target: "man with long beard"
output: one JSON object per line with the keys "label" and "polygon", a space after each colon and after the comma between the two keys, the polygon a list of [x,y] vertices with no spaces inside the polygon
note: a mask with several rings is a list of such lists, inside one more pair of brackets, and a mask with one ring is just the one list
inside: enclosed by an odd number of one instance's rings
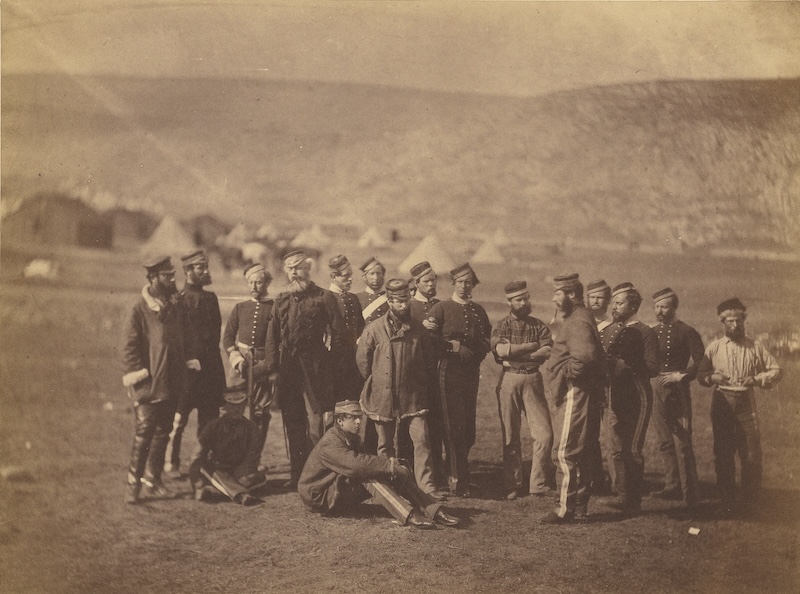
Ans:
{"label": "man with long beard", "polygon": [[145,264],[148,284],[142,289],[141,296],[131,308],[123,329],[121,348],[124,372],[122,380],[133,402],[135,418],[135,434],[131,453],[128,476],[128,489],[125,501],[130,504],[138,503],[142,484],[147,484],[152,495],[165,498],[171,495],[162,480],[166,448],[177,402],[186,389],[189,367],[196,369],[199,361],[192,359],[191,345],[187,343],[188,333],[186,313],[182,303],[178,298],[175,282],[175,271],[169,257],[160,257]]}
{"label": "man with long beard", "polygon": [[180,401],[175,415],[171,437],[171,448],[170,463],[167,469],[171,476],[181,476],[181,459],[180,459],[182,436],[192,410],[197,409],[197,433],[198,437],[208,422],[218,417],[223,401],[223,394],[226,384],[224,367],[220,351],[220,344],[222,320],[216,293],[203,289],[212,283],[208,265],[209,261],[203,250],[198,250],[180,258],[186,277],[186,283],[180,293],[180,297],[186,308],[200,369],[190,373],[189,386],[184,398]]}
{"label": "man with long beard", "polygon": [[523,482],[520,435],[521,415],[524,411],[532,439],[532,462],[528,489],[531,495],[544,496],[548,493],[547,479],[551,466],[549,460],[553,436],[550,416],[539,366],[545,362],[550,354],[552,343],[550,331],[542,321],[531,316],[530,294],[525,281],[512,281],[503,288],[510,308],[510,315],[499,321],[492,332],[491,343],[495,358],[502,367],[496,391],[503,442],[503,466],[507,499],[513,500],[520,496]]}
{"label": "man with long beard", "polygon": [[555,277],[553,299],[557,309],[556,317],[563,319],[552,348],[547,365],[549,389],[553,414],[554,443],[552,452],[558,491],[558,507],[539,520],[544,524],[561,524],[586,518],[590,493],[584,477],[587,461],[586,442],[598,438],[600,424],[601,404],[604,395],[605,377],[603,368],[604,354],[594,318],[583,302],[583,288],[577,273]]}
{"label": "man with long beard", "polygon": [[336,255],[328,261],[331,283],[328,289],[336,300],[343,323],[343,336],[341,361],[342,365],[335,370],[335,383],[338,400],[355,400],[359,398],[364,381],[356,364],[356,353],[357,343],[365,325],[361,310],[361,305],[356,295],[350,292],[353,278],[352,266],[347,257],[343,255]]}
{"label": "man with long beard", "polygon": [[735,511],[736,479],[735,458],[738,452],[741,464],[741,493],[743,510],[748,512],[757,511],[762,479],[762,454],[754,388],[770,389],[781,377],[781,368],[769,352],[760,344],[747,337],[745,332],[746,308],[737,297],[718,304],[717,313],[724,330],[724,337],[717,339],[709,345],[698,368],[698,380],[701,385],[713,388],[711,411],[714,445],[715,469],[722,513],[727,515]]}
{"label": "man with long beard", "polygon": [[454,291],[450,299],[439,302],[432,308],[429,318],[440,345],[441,357],[439,368],[440,393],[442,398],[447,450],[447,465],[451,492],[458,496],[470,497],[470,474],[468,456],[476,436],[476,410],[481,363],[490,350],[491,325],[484,308],[472,300],[473,288],[479,284],[478,278],[469,264],[465,263],[450,271]]}
{"label": "man with long beard", "polygon": [[342,324],[337,302],[331,293],[319,287],[310,280],[311,261],[302,250],[293,250],[283,256],[284,268],[288,281],[284,291],[276,298],[267,334],[265,359],[270,381],[278,387],[278,401],[284,417],[289,445],[290,465],[290,478],[285,487],[295,488],[304,464],[311,450],[325,432],[325,413],[332,412],[336,400],[333,390],[333,369],[340,365],[342,338]]}
{"label": "man with long beard", "polygon": [[260,440],[259,457],[266,441],[271,415],[270,409],[274,393],[273,388],[268,380],[264,363],[266,335],[274,301],[266,296],[272,277],[261,263],[254,263],[244,269],[243,273],[250,291],[250,299],[235,304],[227,321],[222,341],[225,352],[227,352],[230,366],[239,376],[247,381],[248,402],[251,418],[259,430]]}

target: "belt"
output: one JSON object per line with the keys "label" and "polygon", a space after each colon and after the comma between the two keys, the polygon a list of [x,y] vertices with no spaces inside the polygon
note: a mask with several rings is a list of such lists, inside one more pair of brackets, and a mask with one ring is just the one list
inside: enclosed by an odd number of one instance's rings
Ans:
{"label": "belt", "polygon": [[505,367],[504,370],[507,373],[528,375],[532,374],[539,373],[538,367],[528,369],[524,368],[520,368],[516,369],[515,368]]}

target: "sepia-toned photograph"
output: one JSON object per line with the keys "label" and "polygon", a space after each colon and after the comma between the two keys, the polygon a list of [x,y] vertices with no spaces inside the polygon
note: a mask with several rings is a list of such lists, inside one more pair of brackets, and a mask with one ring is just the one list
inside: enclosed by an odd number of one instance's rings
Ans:
{"label": "sepia-toned photograph", "polygon": [[799,2],[242,0],[7,0],[0,4],[0,593],[595,593],[794,594],[800,591],[800,8]]}

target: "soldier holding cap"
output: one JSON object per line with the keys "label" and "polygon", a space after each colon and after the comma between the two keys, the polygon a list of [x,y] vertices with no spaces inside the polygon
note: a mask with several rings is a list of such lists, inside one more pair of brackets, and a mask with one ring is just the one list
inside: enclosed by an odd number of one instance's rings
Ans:
{"label": "soldier holding cap", "polygon": [[223,348],[227,353],[230,366],[233,371],[248,382],[247,392],[251,418],[259,428],[261,439],[260,454],[266,441],[271,415],[270,408],[273,399],[274,391],[267,377],[265,359],[265,347],[268,324],[274,301],[266,296],[272,277],[263,264],[255,263],[244,269],[243,274],[250,290],[250,299],[234,305],[226,324],[222,339]]}
{"label": "soldier holding cap", "polygon": [[334,369],[340,365],[342,338],[342,324],[337,302],[331,293],[319,287],[310,280],[311,259],[301,250],[293,250],[284,255],[283,260],[288,282],[284,291],[276,298],[267,334],[265,359],[270,381],[278,387],[278,400],[284,417],[289,445],[290,465],[290,477],[287,487],[294,488],[313,445],[319,441],[325,431],[325,414],[333,410],[335,399],[333,392]]}
{"label": "soldier holding cap", "polygon": [[530,294],[525,281],[512,281],[505,286],[504,291],[511,310],[510,315],[500,320],[492,331],[491,344],[497,362],[503,365],[496,390],[503,442],[503,457],[504,477],[508,500],[512,500],[518,497],[522,488],[522,461],[520,436],[521,414],[525,413],[532,439],[532,462],[529,483],[529,493],[538,497],[548,493],[547,478],[551,464],[549,460],[553,436],[550,416],[539,366],[545,362],[550,355],[552,340],[550,331],[540,319],[531,316]]}
{"label": "soldier holding cap", "polygon": [[255,505],[262,502],[251,494],[266,484],[266,476],[257,470],[262,446],[261,431],[257,425],[243,415],[247,402],[246,383],[238,375],[234,375],[229,382],[224,394],[224,414],[206,425],[198,439],[198,446],[189,469],[189,475],[196,501],[207,501],[220,494],[237,503],[247,506]]}
{"label": "soldier holding cap", "polygon": [[709,345],[698,368],[698,380],[701,385],[713,388],[711,412],[717,485],[723,513],[728,514],[734,511],[736,488],[735,458],[738,453],[741,465],[741,487],[742,503],[746,511],[753,511],[758,504],[762,477],[762,454],[754,392],[754,387],[769,389],[781,378],[781,370],[775,359],[764,347],[747,336],[745,332],[746,308],[737,297],[718,304],[717,313],[725,335]]}
{"label": "soldier holding cap", "polygon": [[162,480],[166,448],[177,402],[187,388],[188,366],[197,367],[188,333],[186,312],[182,303],[178,298],[175,283],[175,271],[169,257],[160,257],[144,264],[148,282],[143,288],[140,297],[130,309],[123,328],[121,349],[124,371],[122,381],[133,401],[135,418],[135,433],[129,466],[126,502],[134,504],[138,501],[142,484],[147,485],[154,496],[163,497],[171,495]]}
{"label": "soldier holding cap", "polygon": [[334,411],[334,425],[315,446],[308,458],[299,481],[298,492],[304,504],[309,510],[325,515],[342,514],[370,497],[385,508],[400,524],[425,529],[435,528],[436,524],[458,526],[460,520],[446,513],[439,502],[420,490],[411,478],[411,471],[396,458],[371,455],[363,452],[359,435],[363,414],[358,401],[342,401],[336,403]]}
{"label": "soldier holding cap", "polygon": [[199,362],[199,369],[190,372],[188,390],[178,404],[171,435],[171,453],[169,457],[170,462],[166,468],[173,476],[180,476],[180,456],[182,436],[192,410],[197,409],[197,432],[198,436],[209,421],[219,416],[219,409],[223,401],[222,395],[225,387],[225,373],[220,351],[220,342],[222,327],[222,320],[216,293],[203,289],[212,282],[208,266],[209,260],[203,250],[197,250],[180,258],[187,279],[180,293],[180,297],[186,308],[190,327]]}
{"label": "soldier holding cap", "polygon": [[603,367],[604,353],[593,315],[583,304],[583,286],[577,273],[555,277],[553,299],[557,309],[557,316],[564,319],[555,339],[547,365],[549,392],[553,414],[554,444],[552,453],[558,491],[558,507],[539,520],[545,524],[561,524],[586,517],[590,495],[584,472],[588,462],[585,443],[599,439],[601,408],[604,395],[605,375]]}
{"label": "soldier holding cap", "polygon": [[365,326],[365,322],[362,316],[361,305],[356,295],[350,292],[353,276],[352,266],[345,255],[337,255],[330,259],[328,264],[330,271],[331,284],[328,289],[336,300],[343,321],[342,364],[335,372],[336,393],[341,399],[354,400],[359,398],[364,382],[356,364],[356,349],[358,340]]}
{"label": "soldier holding cap", "polygon": [[481,363],[490,350],[491,325],[484,308],[472,300],[473,288],[479,284],[478,276],[467,262],[450,271],[454,291],[452,297],[433,306],[429,318],[440,346],[441,358],[439,369],[439,381],[446,441],[447,467],[451,492],[457,495],[469,496],[469,451],[475,442],[477,397]]}
{"label": "soldier holding cap", "polygon": [[356,294],[362,309],[362,317],[367,325],[385,314],[388,310],[387,298],[383,288],[385,277],[385,266],[376,258],[373,256],[368,259],[359,267],[365,284],[365,290]]}
{"label": "soldier holding cap", "polygon": [[606,413],[611,436],[611,450],[617,488],[620,498],[616,505],[625,513],[631,515],[640,513],[642,495],[644,491],[644,466],[643,449],[652,406],[652,393],[650,389],[650,379],[657,371],[657,361],[647,362],[645,355],[645,338],[635,319],[642,300],[640,294],[629,281],[615,286],[612,292],[612,310],[613,322],[603,333],[602,340],[607,359],[609,382],[608,406]]}
{"label": "soldier holding cap", "polygon": [[432,477],[431,453],[428,434],[427,415],[429,410],[428,397],[428,386],[436,381],[434,347],[430,336],[420,323],[411,317],[409,304],[411,297],[407,282],[400,279],[391,279],[386,286],[389,308],[387,314],[367,326],[359,342],[356,359],[360,372],[366,380],[361,395],[361,407],[375,424],[378,438],[377,455],[391,458],[396,456],[395,438],[397,422],[407,430],[413,443],[414,467],[417,485],[426,493],[435,493],[435,487]]}
{"label": "soldier holding cap", "polygon": [[692,408],[690,384],[696,377],[698,365],[702,359],[704,350],[702,339],[697,331],[677,318],[678,296],[671,288],[664,288],[653,295],[655,315],[659,323],[655,328],[659,343],[660,373],[651,381],[654,392],[652,421],[665,467],[665,484],[663,490],[652,494],[658,498],[678,500],[683,499],[689,507],[697,505],[699,496],[696,463],[692,445]]}

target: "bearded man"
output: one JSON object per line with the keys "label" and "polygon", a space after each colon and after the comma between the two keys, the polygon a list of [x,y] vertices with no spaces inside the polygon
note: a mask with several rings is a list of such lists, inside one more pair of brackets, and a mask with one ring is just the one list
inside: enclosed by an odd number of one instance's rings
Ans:
{"label": "bearded man", "polygon": [[251,419],[259,430],[260,444],[258,451],[260,457],[266,440],[271,416],[270,407],[273,400],[274,390],[267,377],[264,360],[266,335],[274,301],[266,296],[272,277],[262,264],[254,263],[244,269],[243,274],[250,290],[250,299],[234,305],[225,327],[222,340],[224,350],[227,352],[230,366],[239,377],[250,382],[246,387]]}
{"label": "bearded man", "polygon": [[551,465],[549,459],[553,436],[550,416],[539,366],[545,362],[550,355],[552,340],[550,331],[540,319],[531,316],[530,294],[525,281],[514,281],[507,284],[504,289],[506,299],[510,307],[510,314],[498,322],[492,332],[491,344],[496,360],[502,367],[496,390],[503,442],[503,467],[507,499],[514,500],[522,493],[522,461],[520,436],[521,416],[524,411],[532,439],[532,461],[528,487],[530,495],[543,496],[548,492],[547,479]]}
{"label": "bearded man", "polygon": [[584,474],[588,463],[585,443],[599,439],[601,407],[604,395],[605,375],[603,367],[604,353],[594,318],[583,302],[583,286],[577,273],[555,277],[553,299],[557,309],[556,317],[563,320],[555,339],[547,365],[549,392],[553,414],[554,442],[552,454],[558,491],[558,507],[539,520],[544,524],[562,524],[586,518],[590,495]]}
{"label": "bearded man", "polygon": [[703,357],[704,349],[702,339],[696,330],[677,318],[679,300],[677,294],[669,287],[656,292],[653,296],[655,314],[659,323],[655,328],[659,343],[659,356],[660,370],[658,376],[652,379],[653,397],[653,426],[657,436],[659,450],[665,466],[665,484],[663,490],[653,493],[655,497],[672,500],[683,500],[690,507],[698,503],[698,482],[695,457],[692,445],[692,406],[690,384],[696,377],[698,366]]}
{"label": "bearded man", "polygon": [[175,271],[169,257],[160,257],[145,264],[147,283],[142,290],[141,296],[131,308],[123,328],[121,348],[124,372],[122,381],[133,401],[135,420],[135,433],[130,459],[126,503],[133,504],[138,502],[142,484],[146,485],[155,497],[167,497],[171,495],[162,480],[166,450],[176,406],[187,387],[189,367],[196,369],[200,365],[193,357],[185,308],[178,297],[175,282]]}
{"label": "bearded man", "polygon": [[333,392],[333,370],[340,365],[343,334],[341,318],[336,300],[330,292],[319,287],[310,280],[311,261],[301,249],[287,252],[283,258],[284,268],[288,281],[284,291],[276,298],[267,334],[265,358],[269,380],[278,387],[278,400],[284,417],[289,445],[290,465],[290,478],[285,487],[295,488],[304,464],[310,451],[323,435],[325,428],[325,413],[332,412],[336,398]]}
{"label": "bearded man", "polygon": [[738,453],[741,465],[741,494],[744,511],[755,511],[759,502],[762,477],[762,454],[754,388],[770,389],[781,378],[781,369],[775,359],[764,347],[747,336],[745,332],[746,308],[737,297],[718,304],[717,313],[724,330],[724,336],[711,343],[706,350],[698,369],[698,380],[701,385],[713,388],[711,411],[717,484],[723,514],[733,513],[736,500],[736,479],[735,458]]}
{"label": "bearded man", "polygon": [[197,409],[197,435],[199,436],[207,423],[219,416],[220,408],[223,404],[223,394],[226,384],[224,367],[220,351],[220,344],[222,320],[218,300],[216,294],[203,288],[212,283],[208,265],[210,261],[202,249],[181,257],[186,280],[184,287],[180,293],[180,297],[185,306],[200,368],[190,374],[188,391],[179,403],[175,416],[171,436],[171,448],[170,463],[166,469],[173,476],[181,476],[181,461],[180,457],[182,437],[192,410]]}
{"label": "bearded man", "polygon": [[328,261],[331,283],[328,289],[336,300],[343,323],[343,335],[341,360],[342,364],[335,372],[335,381],[337,398],[344,400],[355,400],[359,398],[364,381],[356,364],[356,350],[358,341],[365,326],[360,303],[356,295],[350,292],[353,279],[353,273],[351,264],[345,255],[336,255]]}

